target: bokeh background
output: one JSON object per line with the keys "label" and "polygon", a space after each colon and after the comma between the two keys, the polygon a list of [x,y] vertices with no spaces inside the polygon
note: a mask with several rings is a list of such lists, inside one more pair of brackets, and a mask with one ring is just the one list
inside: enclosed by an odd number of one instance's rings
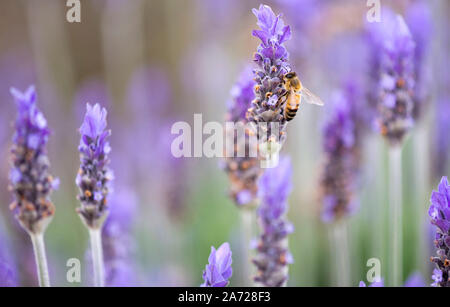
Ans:
{"label": "bokeh background", "polygon": [[[100,103],[109,110],[109,124],[113,132],[111,158],[116,177],[111,209],[127,217],[127,223],[113,230],[118,237],[127,236],[118,252],[129,269],[128,285],[171,286],[196,286],[202,282],[202,273],[212,245],[217,246],[226,241],[230,242],[234,258],[232,286],[242,286],[246,280],[239,256],[243,247],[239,210],[227,196],[228,179],[220,167],[220,159],[195,158],[175,159],[170,155],[170,127],[175,121],[182,120],[192,124],[194,112],[203,114],[203,121],[223,121],[231,87],[244,67],[249,63],[259,42],[251,34],[257,23],[250,9],[259,6],[260,1],[218,0],[81,0],[81,23],[67,23],[65,0],[3,0],[0,4],[0,236],[20,275],[21,285],[36,286],[34,262],[29,239],[15,221],[7,206],[13,199],[8,190],[9,151],[15,108],[8,89],[13,86],[23,90],[36,83],[40,107],[48,119],[52,134],[49,144],[52,173],[61,179],[60,189],[51,196],[56,206],[56,216],[45,234],[52,284],[64,286],[90,285],[87,232],[74,210],[78,206],[75,178],[79,163],[77,148],[79,140],[78,129],[81,124],[86,102]],[[429,92],[429,102],[406,142],[403,150],[404,240],[404,279],[418,271],[427,284],[431,283],[432,230],[426,217],[430,194],[442,175],[449,175],[448,130],[438,129],[439,108],[449,103],[449,26],[450,6],[447,0],[426,1],[432,14],[432,22],[426,56]],[[357,80],[365,91],[373,85],[367,82],[369,52],[363,29],[367,10],[366,1],[266,0],[276,13],[282,12],[286,23],[293,27],[293,38],[287,44],[293,66],[307,86],[327,101],[346,78]],[[289,200],[289,219],[295,224],[295,231],[290,237],[290,246],[295,262],[290,267],[289,286],[331,286],[335,252],[329,243],[329,227],[320,221],[319,181],[323,159],[321,130],[329,109],[304,106],[288,129],[289,136],[283,152],[292,158],[294,170],[293,191]],[[358,187],[359,211],[350,220],[351,275],[354,285],[365,279],[367,259],[375,257],[381,260],[383,278],[388,271],[387,176],[387,145],[376,132],[366,134],[363,155],[364,164]],[[83,265],[82,284],[71,284],[66,281],[66,260],[74,257],[80,259]],[[389,6],[405,16],[414,1],[384,1],[381,6]]]}

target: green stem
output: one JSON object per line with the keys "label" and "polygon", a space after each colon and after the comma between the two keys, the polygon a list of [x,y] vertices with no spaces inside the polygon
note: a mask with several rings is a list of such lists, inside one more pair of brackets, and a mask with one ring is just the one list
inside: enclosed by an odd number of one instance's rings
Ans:
{"label": "green stem", "polygon": [[38,278],[40,287],[50,287],[50,280],[49,276],[47,260],[46,256],[44,238],[43,233],[30,233],[32,243],[34,252],[37,271]]}
{"label": "green stem", "polygon": [[345,221],[337,221],[335,225],[333,225],[333,233],[332,238],[333,242],[332,244],[334,251],[336,255],[335,268],[335,282],[338,287],[350,287],[350,274],[349,251],[347,226]]}
{"label": "green stem", "polygon": [[101,229],[89,229],[92,257],[93,261],[94,279],[94,285],[97,287],[104,287],[105,280],[104,275],[104,270],[103,253],[101,233]]}
{"label": "green stem", "polygon": [[401,156],[402,152],[400,146],[390,147],[389,154],[389,204],[390,208],[391,240],[391,286],[401,286],[402,280],[402,242],[403,244],[402,235],[402,226],[403,228],[402,219],[402,158]]}
{"label": "green stem", "polygon": [[253,277],[254,271],[252,263],[252,254],[250,248],[250,243],[252,239],[253,235],[254,226],[254,215],[255,211],[251,209],[243,208],[240,215],[241,216],[242,238],[242,244],[241,248],[242,252],[241,259],[242,257],[242,274],[243,278],[244,286],[254,286]]}

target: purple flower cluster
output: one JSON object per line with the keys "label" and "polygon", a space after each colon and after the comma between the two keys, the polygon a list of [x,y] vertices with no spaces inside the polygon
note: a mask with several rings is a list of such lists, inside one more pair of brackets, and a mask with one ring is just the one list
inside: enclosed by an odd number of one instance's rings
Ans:
{"label": "purple flower cluster", "polygon": [[429,210],[429,215],[431,219],[431,223],[437,227],[436,235],[434,243],[437,249],[437,257],[431,257],[431,261],[437,265],[433,275],[434,285],[444,287],[450,287],[450,185],[447,177],[443,177],[438,187],[438,191],[433,191],[431,197],[431,204]]}
{"label": "purple flower cluster", "polygon": [[359,100],[358,90],[355,84],[350,84],[341,92],[336,92],[332,100],[334,109],[332,114],[326,123],[323,130],[323,149],[325,153],[325,163],[321,183],[323,196],[323,201],[322,220],[327,223],[331,222],[349,215],[353,213],[357,207],[353,191],[355,187],[355,183],[358,173],[360,157],[360,132],[358,128],[359,119],[356,107]]}
{"label": "purple flower cluster", "polygon": [[291,162],[289,158],[281,158],[277,167],[267,169],[260,179],[258,195],[260,199],[261,203],[258,211],[261,233],[257,247],[257,254],[253,261],[257,268],[258,272],[255,281],[265,286],[274,287],[279,287],[285,285],[288,279],[288,264],[292,263],[292,257],[288,249],[288,242],[287,235],[293,232],[293,225],[287,221],[286,216],[288,209],[288,204],[287,200],[292,188],[291,180],[292,170]]}
{"label": "purple flower cluster", "polygon": [[402,17],[388,10],[383,10],[383,21],[379,23],[371,23],[369,29],[372,47],[372,70],[371,74],[375,85],[375,92],[373,92],[369,100],[374,107],[376,105],[378,116],[376,123],[378,129],[382,135],[386,137],[391,144],[397,144],[401,143],[405,135],[413,126],[414,91],[415,81],[415,63],[414,58],[415,44],[408,27]]}
{"label": "purple flower cluster", "polygon": [[32,85],[27,91],[23,93],[12,87],[11,92],[15,100],[18,112],[17,118],[15,124],[15,133],[13,139],[13,145],[11,150],[12,158],[12,167],[10,173],[10,188],[13,192],[16,200],[11,204],[10,208],[16,213],[16,217],[24,229],[30,233],[43,233],[54,214],[55,209],[50,200],[50,195],[52,191],[58,187],[59,181],[53,178],[49,173],[49,160],[46,154],[46,145],[48,141],[49,132],[46,119],[37,107],[36,103],[37,99],[35,88]]}
{"label": "purple flower cluster", "polygon": [[[239,135],[236,131],[239,127],[234,128],[226,131],[226,136],[234,146],[234,150],[233,157],[226,157],[224,168],[228,175],[231,183],[230,195],[237,205],[248,205],[254,202],[257,192],[257,181],[261,173],[258,158],[249,156],[251,151],[248,130],[244,131],[243,135]],[[252,71],[250,67],[246,67],[242,72],[237,83],[233,87],[231,91],[231,99],[228,104],[228,111],[226,117],[226,122],[232,122],[240,126],[244,129],[247,122],[246,113],[251,104],[255,96],[253,89],[255,85]],[[245,146],[245,155],[239,156],[240,146]],[[255,147],[252,151],[256,152]]]}
{"label": "purple flower cluster", "polygon": [[229,284],[229,280],[232,275],[232,253],[230,248],[229,243],[225,242],[217,250],[212,246],[210,255],[208,259],[209,264],[205,268],[203,272],[203,276],[204,282],[200,287],[225,287]]}
{"label": "purple flower cluster", "polygon": [[111,198],[110,205],[112,209],[110,214],[104,226],[102,234],[102,242],[104,254],[105,270],[105,282],[107,286],[129,286],[136,281],[136,272],[133,265],[133,260],[134,242],[131,235],[132,226],[137,214],[137,196],[130,190],[125,189],[121,190],[117,190]]}
{"label": "purple flower cluster", "polygon": [[81,137],[79,148],[81,164],[76,180],[76,183],[81,191],[78,198],[81,203],[81,207],[77,211],[88,227],[96,229],[102,226],[108,212],[107,197],[111,189],[110,184],[114,177],[112,172],[108,167],[109,162],[108,155],[111,150],[109,143],[107,140],[111,133],[107,128],[107,111],[98,104],[94,106],[87,104],[87,111],[82,125],[80,129]]}
{"label": "purple flower cluster", "polygon": [[416,45],[414,53],[414,74],[416,79],[414,99],[414,106],[413,115],[416,120],[420,118],[426,103],[428,94],[427,91],[428,84],[427,83],[429,74],[427,70],[428,67],[425,62],[430,45],[430,40],[432,36],[432,15],[428,4],[424,1],[416,1],[409,6],[406,15],[406,20],[411,32]]}
{"label": "purple flower cluster", "polygon": [[[291,32],[290,27],[285,25],[280,15],[275,15],[271,8],[266,5],[262,5],[257,9],[253,9],[253,13],[257,18],[257,23],[260,28],[259,30],[254,30],[252,34],[261,40],[254,57],[254,62],[258,65],[254,72],[254,78],[256,82],[255,91],[255,98],[247,115],[249,121],[258,125],[258,123],[268,123],[267,128],[262,133],[258,133],[258,140],[262,143],[272,139],[276,140],[280,144],[284,143],[285,137],[286,121],[283,114],[283,105],[281,97],[287,92],[283,85],[283,77],[286,73],[292,71],[288,62],[288,52],[283,44],[291,38]],[[277,123],[276,131],[272,131],[272,126],[270,123]]]}

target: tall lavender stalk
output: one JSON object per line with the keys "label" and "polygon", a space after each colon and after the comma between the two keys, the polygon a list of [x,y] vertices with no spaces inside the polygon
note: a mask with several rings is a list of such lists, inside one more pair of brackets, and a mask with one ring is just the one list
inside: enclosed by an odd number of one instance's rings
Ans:
{"label": "tall lavender stalk", "polygon": [[[233,145],[233,156],[226,157],[224,168],[228,175],[231,185],[230,192],[230,196],[239,207],[254,207],[257,196],[257,181],[261,173],[258,158],[250,155],[251,150],[250,146],[257,145],[249,143],[249,138],[248,131],[244,131],[243,136],[236,132],[237,129],[230,129],[226,131],[227,143]],[[231,99],[228,103],[228,111],[226,115],[226,121],[231,122],[244,128],[247,123],[246,113],[251,104],[255,96],[254,91],[255,82],[253,79],[253,74],[250,67],[246,67],[242,72],[238,80],[231,90]]]}
{"label": "tall lavender stalk", "polygon": [[292,264],[293,260],[288,248],[288,234],[293,233],[293,225],[287,221],[286,216],[288,209],[288,204],[287,200],[292,188],[291,180],[292,170],[292,166],[289,158],[282,158],[276,168],[267,169],[259,181],[259,189],[258,193],[261,203],[258,211],[261,233],[257,247],[257,254],[253,261],[259,271],[254,281],[264,286],[273,287],[286,286],[288,279],[288,264]]}
{"label": "tall lavender stalk", "polygon": [[231,90],[231,98],[228,104],[228,111],[226,115],[226,119],[227,123],[234,123],[234,128],[226,124],[226,130],[227,146],[233,146],[232,156],[225,158],[224,165],[224,169],[228,175],[231,184],[230,191],[230,196],[241,210],[242,244],[241,248],[242,252],[241,258],[242,260],[241,274],[245,279],[247,285],[251,285],[252,281],[250,269],[251,265],[250,242],[253,236],[253,232],[255,220],[255,213],[254,208],[258,205],[257,196],[257,182],[262,172],[259,164],[259,160],[256,156],[252,156],[251,152],[256,153],[256,144],[250,141],[249,131],[245,129],[248,122],[246,117],[246,113],[254,97],[254,88],[255,84],[252,71],[250,67],[246,67],[242,72],[238,80]]}
{"label": "tall lavender stalk", "polygon": [[254,62],[258,65],[254,71],[254,75],[256,83],[255,90],[255,98],[247,115],[250,122],[254,124],[258,140],[260,155],[267,168],[277,164],[278,154],[286,138],[286,130],[287,122],[283,114],[283,103],[280,103],[280,98],[287,92],[282,83],[284,75],[291,70],[288,60],[288,52],[283,44],[291,38],[291,32],[290,27],[285,25],[280,15],[275,15],[271,8],[266,5],[260,5],[259,9],[253,9],[253,12],[257,18],[257,23],[260,28],[259,30],[254,30],[252,35],[262,40],[254,56]]}
{"label": "tall lavender stalk", "polygon": [[334,266],[336,270],[335,276],[337,285],[342,286],[350,286],[350,273],[349,252],[346,217],[354,213],[357,206],[354,198],[356,179],[358,174],[360,150],[360,133],[358,127],[358,114],[356,107],[359,101],[354,84],[349,83],[344,91],[336,93],[332,99],[334,109],[324,128],[323,135],[323,147],[325,154],[325,164],[321,182],[323,192],[322,199],[323,203],[322,220],[326,223],[333,223],[331,240],[333,251],[336,255],[336,262]]}
{"label": "tall lavender stalk", "polygon": [[402,210],[401,147],[406,134],[413,127],[414,89],[415,82],[414,73],[414,55],[415,45],[410,32],[404,20],[401,16],[394,14],[390,11],[384,10],[382,22],[371,25],[373,49],[379,51],[373,54],[376,71],[372,73],[378,82],[376,96],[376,105],[378,114],[377,125],[381,134],[386,138],[389,144],[389,164],[390,172],[389,181],[391,233],[391,275],[390,281],[392,286],[400,286],[402,278]]}
{"label": "tall lavender stalk", "polygon": [[10,206],[23,229],[29,234],[33,245],[38,276],[40,286],[46,287],[50,286],[50,282],[44,240],[44,234],[47,227],[53,218],[55,209],[50,200],[51,191],[57,188],[59,181],[49,174],[49,160],[46,154],[46,146],[50,132],[47,127],[47,121],[36,106],[37,96],[33,85],[24,93],[12,88],[11,93],[15,100],[18,111],[15,127],[15,132],[11,152],[12,156],[10,176],[10,190],[14,193],[15,200]]}
{"label": "tall lavender stalk", "polygon": [[436,235],[434,243],[437,249],[437,256],[431,258],[431,260],[436,266],[432,277],[434,281],[433,286],[446,287],[450,287],[450,185],[447,177],[442,177],[442,178],[437,191],[433,191],[431,197],[431,204],[428,212],[431,219],[431,223],[436,227]]}
{"label": "tall lavender stalk", "polygon": [[87,104],[87,111],[82,125],[80,129],[81,139],[79,147],[81,164],[76,180],[76,183],[80,191],[78,198],[81,203],[81,207],[76,210],[89,231],[94,272],[94,282],[95,286],[104,286],[105,280],[102,241],[101,233],[104,222],[108,215],[107,197],[111,189],[110,184],[114,177],[112,172],[108,167],[109,162],[108,155],[111,150],[109,143],[107,140],[111,133],[107,128],[107,111],[98,104],[94,106]]}

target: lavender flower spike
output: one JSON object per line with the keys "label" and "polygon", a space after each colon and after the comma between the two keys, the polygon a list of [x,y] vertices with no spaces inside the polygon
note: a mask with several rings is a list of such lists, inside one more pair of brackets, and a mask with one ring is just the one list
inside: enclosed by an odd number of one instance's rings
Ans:
{"label": "lavender flower spike", "polygon": [[76,179],[76,183],[81,191],[78,197],[82,205],[77,211],[82,220],[89,230],[93,260],[94,276],[94,284],[97,286],[104,286],[105,280],[104,264],[101,231],[108,214],[107,197],[111,189],[110,185],[114,175],[108,166],[109,162],[108,155],[111,150],[109,143],[107,139],[111,134],[110,130],[106,130],[107,124],[106,117],[108,112],[98,104],[93,107],[87,103],[87,111],[82,125],[80,129],[81,139],[79,147],[81,164],[79,172]]}
{"label": "lavender flower spike", "polygon": [[429,210],[429,215],[431,219],[431,223],[437,227],[436,237],[434,242],[437,249],[437,257],[431,257],[431,261],[436,264],[436,269],[434,270],[433,279],[435,281],[434,286],[446,287],[450,287],[450,185],[447,177],[443,177],[438,187],[438,191],[433,191],[431,197],[431,204]]}
{"label": "lavender flower spike", "polygon": [[261,201],[258,212],[260,220],[261,233],[257,249],[257,255],[253,261],[258,270],[258,274],[254,280],[264,286],[275,287],[283,286],[287,283],[288,277],[288,269],[287,265],[293,262],[292,257],[288,249],[288,244],[287,235],[293,232],[293,225],[285,219],[288,208],[287,199],[292,188],[291,181],[291,177],[292,169],[290,159],[286,158],[281,158],[278,167],[267,169],[260,179],[258,195]]}
{"label": "lavender flower spike", "polygon": [[[252,71],[250,67],[246,67],[241,74],[238,81],[233,87],[231,91],[231,99],[228,104],[228,111],[226,117],[226,122],[233,122],[236,126],[229,129],[227,124],[226,136],[227,138],[227,144],[234,144],[234,149],[233,156],[225,158],[224,168],[227,173],[231,183],[230,193],[232,198],[238,206],[249,206],[256,203],[257,189],[257,181],[261,173],[258,158],[250,155],[251,151],[256,152],[256,148],[249,148],[257,145],[249,141],[248,130],[244,127],[247,124],[246,113],[251,104],[255,96],[253,90],[255,84]],[[244,133],[234,133],[241,127]],[[245,151],[243,156],[238,153],[241,151]]]}
{"label": "lavender flower spike", "polygon": [[333,98],[334,106],[333,114],[327,121],[323,131],[323,149],[325,153],[325,162],[324,171],[321,179],[323,194],[323,201],[322,220],[327,223],[334,222],[350,215],[354,212],[357,206],[354,197],[354,188],[359,166],[360,144],[360,136],[358,132],[358,121],[356,107],[358,101],[354,92],[353,86],[349,86],[345,91],[336,93]]}
{"label": "lavender flower spike", "polygon": [[232,275],[232,253],[230,248],[229,243],[225,242],[217,250],[212,246],[210,255],[208,259],[209,264],[208,264],[203,272],[203,276],[204,282],[200,287],[226,287],[229,283],[229,279]]}
{"label": "lavender flower spike", "polygon": [[15,200],[10,207],[15,213],[20,224],[29,234],[33,244],[35,257],[40,286],[50,286],[48,267],[45,252],[44,233],[54,214],[55,209],[50,200],[50,195],[60,182],[49,174],[49,160],[46,154],[46,145],[48,140],[49,132],[46,119],[36,106],[37,96],[33,85],[24,93],[12,88],[11,93],[15,99],[18,114],[15,125],[15,133],[13,138],[12,157],[12,166],[10,174],[10,189],[14,194]]}
{"label": "lavender flower spike", "polygon": [[108,155],[111,150],[109,143],[107,139],[111,134],[110,130],[106,130],[107,126],[107,111],[98,104],[94,106],[87,104],[87,111],[82,125],[80,129],[81,139],[79,147],[81,164],[76,180],[76,183],[80,190],[79,199],[81,203],[81,207],[77,210],[82,219],[89,228],[96,229],[101,228],[108,214],[107,201],[107,197],[111,189],[110,184],[113,179],[113,173],[108,167],[109,162]]}
{"label": "lavender flower spike", "polygon": [[414,70],[414,57],[415,43],[412,37],[409,29],[402,17],[387,10],[383,13],[383,22],[371,25],[379,29],[373,29],[373,41],[375,50],[380,50],[375,55],[378,59],[379,66],[376,72],[378,93],[377,105],[378,115],[377,125],[382,135],[386,137],[390,144],[400,144],[407,132],[411,129],[413,124],[414,92],[415,81]]}
{"label": "lavender flower spike", "polygon": [[27,232],[36,234],[43,233],[54,215],[54,206],[50,200],[50,195],[53,189],[57,188],[59,181],[50,175],[48,170],[50,165],[46,152],[46,146],[50,132],[47,127],[47,122],[43,115],[36,106],[37,97],[34,86],[30,86],[24,94],[14,88],[11,89],[11,93],[15,99],[18,111],[18,114],[15,125],[15,133],[13,138],[12,157],[12,167],[10,173],[10,189],[14,192],[15,200],[10,207],[16,213],[16,217],[22,226]]}
{"label": "lavender flower spike", "polygon": [[291,32],[290,27],[285,25],[280,15],[275,15],[271,8],[266,5],[262,5],[257,9],[253,9],[253,13],[257,18],[257,23],[260,28],[259,30],[254,30],[252,34],[261,40],[254,57],[254,62],[258,65],[254,72],[254,78],[256,82],[255,91],[255,97],[252,108],[249,109],[247,116],[250,122],[254,124],[258,128],[257,134],[260,152],[263,156],[267,156],[279,151],[285,139],[287,121],[284,117],[283,112],[283,107],[284,103],[280,103],[280,99],[286,92],[282,82],[285,74],[292,70],[288,62],[288,52],[283,44],[291,38]]}

